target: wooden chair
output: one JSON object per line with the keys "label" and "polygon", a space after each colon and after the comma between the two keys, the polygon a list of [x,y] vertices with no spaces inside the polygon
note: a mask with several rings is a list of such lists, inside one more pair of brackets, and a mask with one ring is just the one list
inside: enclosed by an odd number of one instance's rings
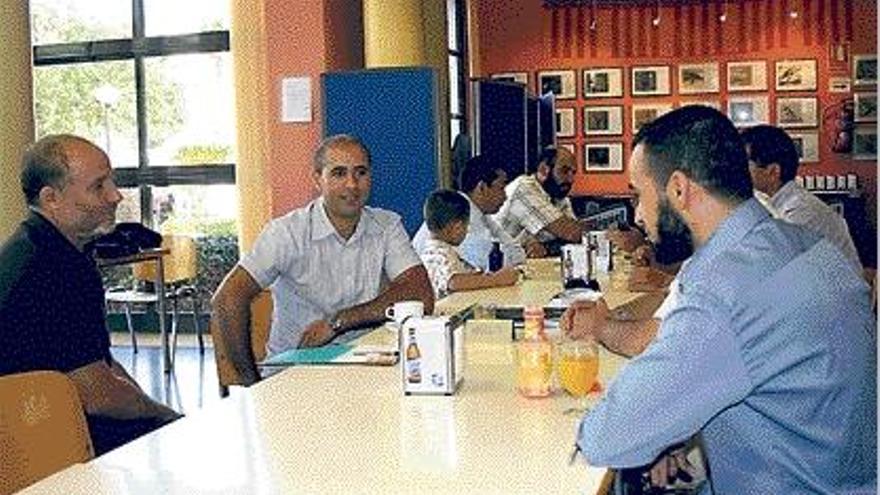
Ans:
{"label": "wooden chair", "polygon": [[74,464],[90,460],[94,455],[86,420],[76,388],[70,379],[62,373],[51,371],[37,371],[0,377],[0,495],[13,493],[51,474]]}
{"label": "wooden chair", "polygon": [[[249,328],[252,353],[257,363],[266,357],[266,345],[268,341],[272,318],[273,302],[270,290],[264,290],[255,297],[250,306],[251,316]],[[214,344],[214,352],[221,398],[229,395],[229,385],[242,385],[236,378],[232,364],[225,352],[222,338],[219,333],[215,320],[211,319],[210,330]]]}
{"label": "wooden chair", "polygon": [[[191,284],[196,279],[198,268],[198,259],[195,241],[192,237],[176,235],[163,236],[162,247],[169,249],[169,253],[163,260],[163,271],[166,288],[166,301],[171,304],[172,314],[171,338],[172,342],[171,352],[172,360],[175,355],[179,322],[179,305],[182,298],[191,297],[193,304],[193,323],[197,334],[200,353],[204,354],[204,346],[202,330],[198,320],[200,306],[195,289]],[[134,287],[130,290],[118,290],[112,289],[106,293],[106,301],[124,304],[127,325],[130,333],[133,350],[137,353],[137,344],[132,319],[132,306],[136,304],[155,305],[158,301],[157,292],[146,292]],[[156,262],[149,261],[135,264],[132,271],[134,279],[138,282],[153,282],[156,277]]]}

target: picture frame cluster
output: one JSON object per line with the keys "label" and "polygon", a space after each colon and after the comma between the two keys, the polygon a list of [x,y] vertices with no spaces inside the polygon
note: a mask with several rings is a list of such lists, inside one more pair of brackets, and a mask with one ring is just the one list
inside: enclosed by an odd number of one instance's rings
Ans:
{"label": "picture frame cluster", "polygon": [[[534,86],[539,94],[553,93],[557,101],[557,137],[566,140],[583,136],[583,170],[588,173],[623,172],[623,140],[638,133],[641,127],[676,107],[694,104],[711,106],[725,113],[738,128],[771,123],[785,129],[796,143],[802,163],[818,162],[820,158],[819,140],[822,111],[819,96],[818,60],[810,58],[771,60],[698,61],[669,65],[600,66],[577,69],[540,70],[534,74]],[[828,93],[852,92],[855,127],[853,138],[853,159],[877,160],[876,126],[877,120],[877,54],[853,55],[852,78],[834,77],[828,79]],[[529,85],[530,74],[526,72],[506,72],[492,75],[496,79]],[[575,149],[576,143],[562,141],[561,145]],[[576,102],[584,103],[579,109]]]}

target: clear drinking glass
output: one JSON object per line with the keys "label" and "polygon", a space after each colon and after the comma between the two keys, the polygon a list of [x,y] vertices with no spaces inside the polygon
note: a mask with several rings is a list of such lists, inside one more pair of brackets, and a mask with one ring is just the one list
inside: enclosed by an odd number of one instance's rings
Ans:
{"label": "clear drinking glass", "polygon": [[557,351],[558,355],[557,370],[560,386],[569,394],[575,397],[582,397],[587,395],[593,387],[598,377],[599,363],[598,347],[594,340],[568,340],[560,343]]}

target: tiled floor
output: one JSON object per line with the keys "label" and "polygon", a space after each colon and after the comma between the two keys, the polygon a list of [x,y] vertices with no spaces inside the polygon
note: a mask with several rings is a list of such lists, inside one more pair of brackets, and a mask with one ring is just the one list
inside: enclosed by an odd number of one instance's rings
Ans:
{"label": "tiled floor", "polygon": [[125,333],[113,333],[110,338],[113,345],[111,351],[116,360],[125,367],[150,396],[185,414],[196,410],[219,400],[218,385],[213,349],[210,343],[210,336],[206,336],[206,348],[203,356],[199,352],[195,335],[183,335],[179,337],[174,371],[169,374],[163,373],[161,367],[161,353],[158,334],[141,334],[137,335],[138,353],[133,353],[129,335]]}

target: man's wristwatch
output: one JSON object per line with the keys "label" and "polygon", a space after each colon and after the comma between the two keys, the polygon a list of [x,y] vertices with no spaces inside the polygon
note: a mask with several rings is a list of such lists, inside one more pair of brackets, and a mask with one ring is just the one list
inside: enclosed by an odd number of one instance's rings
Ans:
{"label": "man's wristwatch", "polygon": [[334,335],[339,335],[344,328],[344,324],[338,313],[332,316],[328,322]]}

